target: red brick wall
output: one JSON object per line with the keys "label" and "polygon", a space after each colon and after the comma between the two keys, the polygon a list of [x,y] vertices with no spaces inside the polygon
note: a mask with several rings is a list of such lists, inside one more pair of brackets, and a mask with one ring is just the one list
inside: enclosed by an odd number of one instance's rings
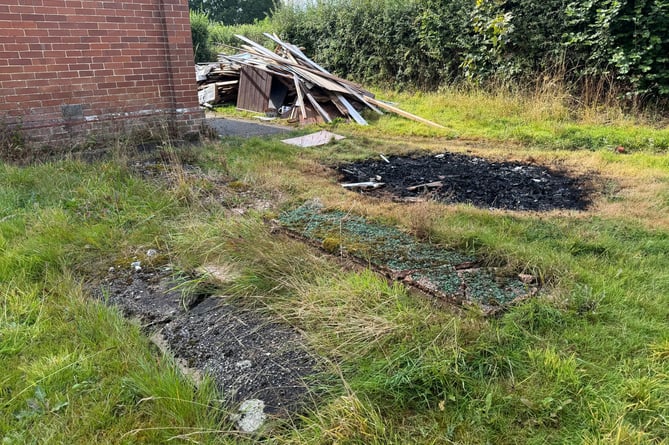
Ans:
{"label": "red brick wall", "polygon": [[181,131],[191,130],[200,123],[203,114],[198,108],[194,74],[191,36],[187,0],[3,0],[0,4],[0,122],[1,128],[13,127],[38,140],[66,139],[81,135],[90,128],[123,127],[129,122],[155,117],[177,124]]}

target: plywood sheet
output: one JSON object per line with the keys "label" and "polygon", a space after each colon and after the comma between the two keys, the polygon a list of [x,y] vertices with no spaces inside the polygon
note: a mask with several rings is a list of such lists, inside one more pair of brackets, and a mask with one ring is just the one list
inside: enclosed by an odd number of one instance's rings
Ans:
{"label": "plywood sheet", "polygon": [[250,66],[243,66],[240,73],[239,90],[237,101],[237,108],[243,110],[257,112],[263,112],[267,111],[269,104],[272,82],[272,75],[265,71],[254,68]]}
{"label": "plywood sheet", "polygon": [[311,134],[299,137],[288,139],[282,140],[284,143],[301,147],[311,147],[323,145],[327,144],[335,140],[340,140],[346,138],[340,135],[334,134],[324,130],[318,132]]}

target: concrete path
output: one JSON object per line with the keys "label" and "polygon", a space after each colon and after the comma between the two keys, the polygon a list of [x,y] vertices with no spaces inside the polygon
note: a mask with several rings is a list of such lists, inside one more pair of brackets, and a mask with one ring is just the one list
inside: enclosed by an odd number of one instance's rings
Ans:
{"label": "concrete path", "polygon": [[246,137],[269,136],[279,134],[286,134],[294,130],[295,128],[281,125],[257,122],[247,120],[215,117],[207,117],[206,124],[223,137],[231,136],[242,137]]}

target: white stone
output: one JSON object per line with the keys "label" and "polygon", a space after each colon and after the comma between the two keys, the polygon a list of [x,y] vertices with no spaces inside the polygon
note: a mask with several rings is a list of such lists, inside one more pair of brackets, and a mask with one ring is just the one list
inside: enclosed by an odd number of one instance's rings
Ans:
{"label": "white stone", "polygon": [[239,414],[233,416],[233,420],[236,420],[239,429],[244,432],[251,433],[256,431],[263,425],[266,420],[267,416],[264,412],[264,402],[259,399],[249,399],[242,402],[239,408]]}
{"label": "white stone", "polygon": [[246,369],[251,367],[252,366],[252,362],[249,360],[243,360],[235,363],[235,367],[239,369]]}

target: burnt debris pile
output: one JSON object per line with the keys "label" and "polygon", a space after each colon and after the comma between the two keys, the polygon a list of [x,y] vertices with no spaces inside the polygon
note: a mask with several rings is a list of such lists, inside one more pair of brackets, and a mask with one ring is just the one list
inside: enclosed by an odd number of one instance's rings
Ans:
{"label": "burnt debris pile", "polygon": [[511,210],[542,211],[561,209],[584,210],[590,203],[588,196],[590,188],[584,178],[572,177],[561,171],[556,171],[534,164],[514,162],[492,162],[482,158],[454,153],[441,154],[417,157],[392,156],[341,165],[337,168],[343,177],[342,186],[376,196],[391,195],[402,200],[433,199],[450,203],[468,203],[481,208],[495,208]]}

